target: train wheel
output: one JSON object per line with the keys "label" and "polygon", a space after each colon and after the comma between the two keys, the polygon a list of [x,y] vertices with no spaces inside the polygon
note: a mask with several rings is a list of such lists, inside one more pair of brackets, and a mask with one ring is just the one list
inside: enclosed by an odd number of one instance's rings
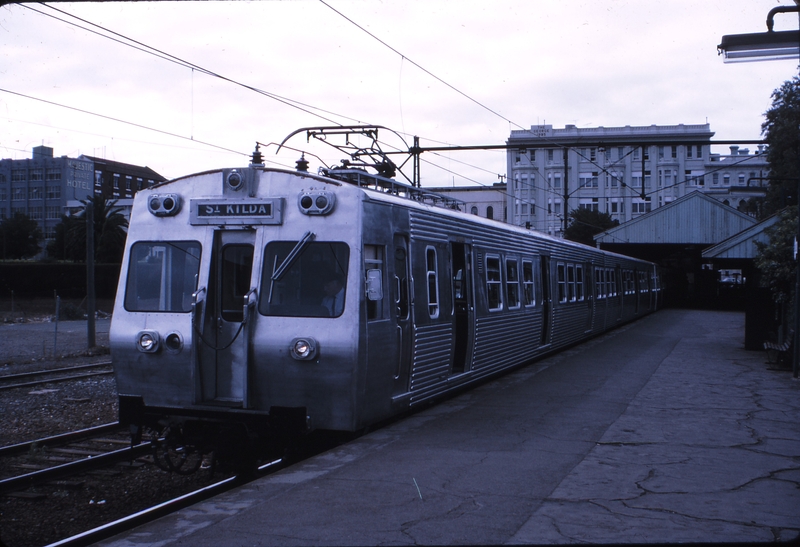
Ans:
{"label": "train wheel", "polygon": [[203,454],[193,446],[184,444],[180,442],[180,435],[167,428],[159,438],[155,439],[152,444],[154,461],[159,468],[166,471],[176,473],[182,475],[188,475],[194,473],[199,470],[204,460]]}

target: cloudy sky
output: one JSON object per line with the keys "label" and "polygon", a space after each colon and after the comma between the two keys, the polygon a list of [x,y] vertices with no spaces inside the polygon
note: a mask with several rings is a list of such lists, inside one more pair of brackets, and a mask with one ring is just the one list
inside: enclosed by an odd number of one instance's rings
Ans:
{"label": "cloudy sky", "polygon": [[[387,148],[409,145],[416,134],[424,146],[503,144],[512,130],[539,124],[595,126],[710,124],[717,140],[758,139],[771,92],[798,72],[796,61],[724,64],[716,49],[722,35],[765,31],[767,11],[782,3],[772,0],[293,0],[266,0],[250,2],[120,2],[5,5],[0,11],[0,158],[30,158],[32,146],[50,145],[57,156],[85,154],[147,166],[170,178],[210,169],[246,165],[256,142],[276,144],[298,128],[344,124],[374,124],[393,129],[379,135]],[[423,185],[493,184],[505,170],[504,152],[424,153],[422,169]],[[286,144],[310,152],[311,169],[341,160],[337,151],[297,135]],[[268,165],[292,167],[300,152],[263,147]],[[796,14],[776,15],[776,30],[797,30]]]}

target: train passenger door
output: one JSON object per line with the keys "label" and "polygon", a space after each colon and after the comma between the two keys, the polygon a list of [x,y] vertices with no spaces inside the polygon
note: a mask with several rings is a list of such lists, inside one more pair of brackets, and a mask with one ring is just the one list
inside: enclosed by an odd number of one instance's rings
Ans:
{"label": "train passenger door", "polygon": [[545,346],[551,344],[551,323],[552,301],[551,278],[551,260],[549,256],[540,256],[540,263],[541,282],[542,292],[542,329],[540,345]]}
{"label": "train passenger door", "polygon": [[409,247],[407,236],[395,233],[393,242],[394,272],[391,291],[394,303],[396,323],[396,332],[399,350],[396,357],[397,363],[394,386],[394,395],[405,393],[409,390],[409,373],[411,361],[413,339],[412,338],[412,300],[410,286]]}
{"label": "train passenger door", "polygon": [[246,406],[247,391],[248,352],[243,328],[245,298],[250,290],[253,261],[255,232],[226,230],[215,232],[210,266],[208,295],[198,352],[202,394],[202,401],[234,407]]}
{"label": "train passenger door", "polygon": [[465,372],[471,364],[473,349],[474,327],[474,310],[473,289],[472,246],[461,242],[450,242],[450,248],[451,270],[452,274],[454,347],[452,361],[451,374],[457,374]]}

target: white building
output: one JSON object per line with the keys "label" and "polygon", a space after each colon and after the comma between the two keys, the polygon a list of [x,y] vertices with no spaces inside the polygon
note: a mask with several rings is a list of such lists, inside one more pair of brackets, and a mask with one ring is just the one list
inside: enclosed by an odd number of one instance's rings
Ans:
{"label": "white building", "polygon": [[508,206],[508,222],[557,235],[563,232],[565,214],[576,208],[588,208],[608,213],[621,223],[630,220],[698,189],[729,205],[739,208],[751,196],[764,194],[762,184],[767,174],[766,156],[760,146],[756,154],[732,145],[730,156],[712,153],[710,140],[713,135],[708,124],[690,125],[679,124],[671,126],[613,127],[581,128],[571,125],[556,130],[550,125],[532,126],[530,130],[513,130],[507,142]]}
{"label": "white building", "polygon": [[486,218],[507,222],[508,220],[506,209],[507,203],[507,185],[503,183],[496,183],[491,186],[469,186],[447,187],[426,187],[425,190],[461,201],[465,204],[461,209],[466,212]]}

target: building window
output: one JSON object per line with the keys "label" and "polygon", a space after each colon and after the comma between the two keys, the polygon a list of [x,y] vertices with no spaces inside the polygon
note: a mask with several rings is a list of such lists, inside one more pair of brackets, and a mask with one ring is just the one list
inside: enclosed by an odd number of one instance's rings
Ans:
{"label": "building window", "polygon": [[718,185],[719,183],[719,173],[713,173],[712,176],[712,181],[713,185]]}
{"label": "building window", "polygon": [[592,173],[579,173],[579,187],[594,188],[598,188],[598,181],[599,175],[596,171]]}
{"label": "building window", "polygon": [[723,176],[723,185],[728,186],[730,185],[730,174],[726,173]]}
{"label": "building window", "polygon": [[486,214],[486,218],[491,219],[493,219],[493,207],[491,206],[487,206]]}
{"label": "building window", "polygon": [[125,177],[126,179],[126,190],[130,190],[131,189],[132,177],[129,175]]}
{"label": "building window", "polygon": [[702,147],[701,145],[697,145],[696,148],[696,158],[698,159],[702,159],[703,156],[702,151]]}
{"label": "building window", "polygon": [[745,186],[746,182],[746,177],[744,173],[740,173],[738,176],[738,185],[741,186]]}
{"label": "building window", "polygon": [[59,186],[52,185],[46,187],[46,195],[47,199],[59,199],[61,196],[61,187]]}
{"label": "building window", "polygon": [[46,180],[49,181],[56,181],[61,180],[61,170],[59,169],[54,169],[48,168],[46,171]]}
{"label": "building window", "polygon": [[0,201],[6,201],[8,197],[8,193],[6,188],[0,188]]}
{"label": "building window", "polygon": [[12,187],[12,201],[24,201],[26,198],[26,189],[22,187]]}
{"label": "building window", "polygon": [[29,211],[29,217],[34,220],[42,220],[43,218],[43,207],[41,206],[34,206],[36,207],[31,207]]}
{"label": "building window", "polygon": [[690,159],[693,157],[693,146],[691,145],[687,145],[686,148],[686,156],[689,160]]}
{"label": "building window", "polygon": [[478,215],[478,209],[476,206],[472,206],[470,212],[474,215]]}
{"label": "building window", "polygon": [[113,173],[113,188],[115,189],[119,189],[119,187],[120,175],[115,173],[114,175]]}
{"label": "building window", "polygon": [[639,198],[635,198],[632,202],[632,214],[643,214],[651,211],[651,199],[647,197],[644,201]]}
{"label": "building window", "polygon": [[553,149],[548,149],[547,152],[547,162],[548,162],[552,163],[554,160],[554,153]]}
{"label": "building window", "polygon": [[30,180],[39,182],[44,180],[44,174],[42,169],[32,169],[30,173]]}
{"label": "building window", "polygon": [[43,199],[43,187],[30,187],[28,190],[28,198],[31,200],[38,200]]}
{"label": "building window", "polygon": [[671,155],[672,159],[677,159],[677,146],[671,146]]}
{"label": "building window", "polygon": [[11,175],[11,181],[14,182],[20,182],[25,181],[27,180],[26,171],[24,170],[12,170]]}
{"label": "building window", "polygon": [[45,211],[46,219],[52,220],[56,220],[60,218],[61,214],[60,215],[61,209],[59,206],[47,206]]}

